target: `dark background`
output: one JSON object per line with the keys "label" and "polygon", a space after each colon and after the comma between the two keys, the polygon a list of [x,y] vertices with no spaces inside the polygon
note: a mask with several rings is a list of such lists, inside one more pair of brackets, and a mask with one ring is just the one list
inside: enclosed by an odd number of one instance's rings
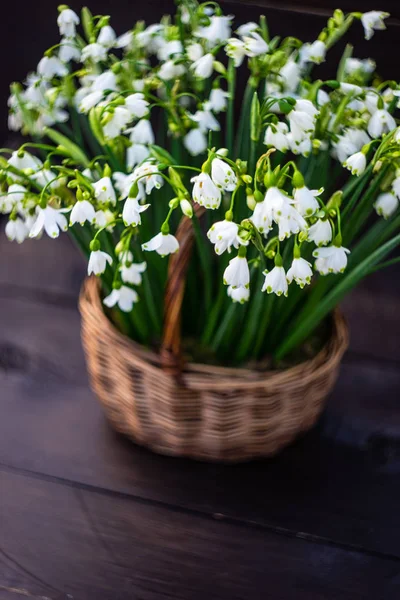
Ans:
{"label": "dark background", "polygon": [[[346,38],[356,45],[355,56],[364,57],[372,55],[377,59],[380,70],[384,78],[397,78],[400,72],[398,54],[395,50],[400,35],[400,0],[362,0],[307,0],[303,2],[296,1],[260,0],[251,1],[237,0],[228,2],[221,2],[226,12],[236,14],[238,23],[257,19],[263,11],[267,16],[270,28],[272,34],[294,35],[302,39],[312,41],[322,28],[329,14],[339,6],[345,11],[365,11],[375,9],[389,11],[392,16],[389,22],[388,33],[377,33],[370,43],[364,40],[361,24],[356,23]],[[0,54],[2,58],[2,76],[0,80],[0,135],[3,140],[7,137],[6,106],[10,81],[22,81],[28,72],[36,67],[45,50],[59,40],[58,28],[56,23],[58,0],[25,0],[6,3],[3,7],[0,22]],[[94,14],[112,14],[111,23],[118,33],[126,31],[136,20],[143,19],[149,23],[155,22],[164,14],[174,12],[174,2],[170,0],[142,0],[142,2],[125,0],[88,0],[87,4]],[[71,0],[69,6],[78,12],[85,2],[81,0]],[[322,74],[329,74],[325,65]],[[332,64],[336,64],[334,52],[332,58]]]}

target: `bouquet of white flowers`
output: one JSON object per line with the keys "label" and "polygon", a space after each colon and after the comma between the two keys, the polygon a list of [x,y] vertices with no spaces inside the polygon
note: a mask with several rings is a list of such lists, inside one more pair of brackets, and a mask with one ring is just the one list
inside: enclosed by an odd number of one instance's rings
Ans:
{"label": "bouquet of white flowers", "polygon": [[[180,250],[175,233],[181,218],[191,219],[195,237],[182,310],[182,334],[202,356],[236,364],[270,355],[279,360],[307,340],[348,291],[371,272],[399,259],[389,257],[400,242],[400,132],[394,114],[399,105],[400,87],[396,81],[382,81],[376,73],[374,61],[353,58],[351,45],[345,48],[334,80],[313,79],[313,70],[355,21],[361,21],[368,40],[377,29],[384,29],[385,12],[345,13],[337,9],[315,41],[306,44],[294,37],[270,37],[266,17],[242,25],[233,32],[233,16],[225,16],[217,3],[179,0],[175,17],[166,16],[150,27],[138,21],[130,31],[118,36],[110,25],[108,16],[93,16],[86,7],[79,16],[65,5],[59,7],[58,24],[62,40],[45,52],[35,72],[29,74],[24,85],[11,84],[9,127],[31,137],[17,152],[2,148],[0,211],[8,216],[5,235],[18,242],[45,234],[56,239],[61,231],[68,231],[88,258],[88,273],[99,277],[106,307],[123,332],[144,345],[158,346],[163,326],[163,294],[167,277],[167,256]],[[248,71],[247,84],[240,85],[242,69]]]}

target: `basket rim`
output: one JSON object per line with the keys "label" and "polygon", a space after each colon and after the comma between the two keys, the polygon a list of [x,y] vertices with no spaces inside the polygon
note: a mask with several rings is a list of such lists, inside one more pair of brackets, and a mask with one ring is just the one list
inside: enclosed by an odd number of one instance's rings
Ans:
{"label": "basket rim", "polygon": [[[267,376],[269,385],[273,384],[280,385],[285,381],[285,385],[290,385],[291,380],[295,386],[297,377],[301,375],[303,384],[324,371],[329,371],[339,363],[348,346],[349,337],[347,323],[340,309],[336,308],[333,312],[333,329],[332,334],[327,342],[315,356],[291,367],[274,370],[259,370],[240,367],[226,367],[193,362],[186,362],[182,373],[183,378],[190,376],[194,377],[190,387],[203,387],[201,382],[206,380],[213,381],[212,388],[226,389],[229,382],[236,387],[260,386]],[[79,300],[79,308],[83,322],[88,318],[96,321],[96,327],[100,328],[119,344],[153,369],[158,369],[164,374],[160,355],[136,342],[121,332],[105,314],[100,295],[100,282],[96,276],[86,277],[82,285]]]}

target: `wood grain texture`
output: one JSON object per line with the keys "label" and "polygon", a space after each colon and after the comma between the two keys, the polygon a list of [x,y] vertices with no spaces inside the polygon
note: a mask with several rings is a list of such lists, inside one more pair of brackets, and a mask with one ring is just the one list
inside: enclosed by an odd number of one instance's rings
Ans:
{"label": "wood grain texture", "polygon": [[[0,476],[3,493],[0,500],[2,513],[9,515],[2,528],[2,543],[7,546],[9,557],[17,557],[24,576],[29,572],[34,584],[41,581],[47,597],[53,600],[67,598],[114,600],[123,598],[193,600],[230,598],[235,600],[261,597],[266,594],[275,600],[288,600],[301,597],[318,600],[377,599],[394,600],[399,592],[399,562],[360,554],[339,548],[324,546],[227,522],[122,498],[110,498],[105,495],[3,472]],[[42,542],[37,553],[38,538]]]}

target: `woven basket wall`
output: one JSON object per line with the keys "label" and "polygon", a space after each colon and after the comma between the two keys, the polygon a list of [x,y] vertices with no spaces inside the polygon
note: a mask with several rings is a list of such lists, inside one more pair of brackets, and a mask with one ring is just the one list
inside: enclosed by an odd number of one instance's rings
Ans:
{"label": "woven basket wall", "polygon": [[234,369],[187,363],[179,377],[165,370],[158,355],[141,347],[120,333],[104,314],[96,279],[86,279],[79,299],[82,318],[82,338],[92,388],[104,407],[107,416],[115,429],[129,436],[136,442],[160,453],[213,461],[241,461],[274,454],[312,426],[322,411],[325,400],[336,380],[342,356],[348,345],[347,327],[340,312],[334,312],[332,338],[315,358],[287,370],[262,373],[244,369]]}

